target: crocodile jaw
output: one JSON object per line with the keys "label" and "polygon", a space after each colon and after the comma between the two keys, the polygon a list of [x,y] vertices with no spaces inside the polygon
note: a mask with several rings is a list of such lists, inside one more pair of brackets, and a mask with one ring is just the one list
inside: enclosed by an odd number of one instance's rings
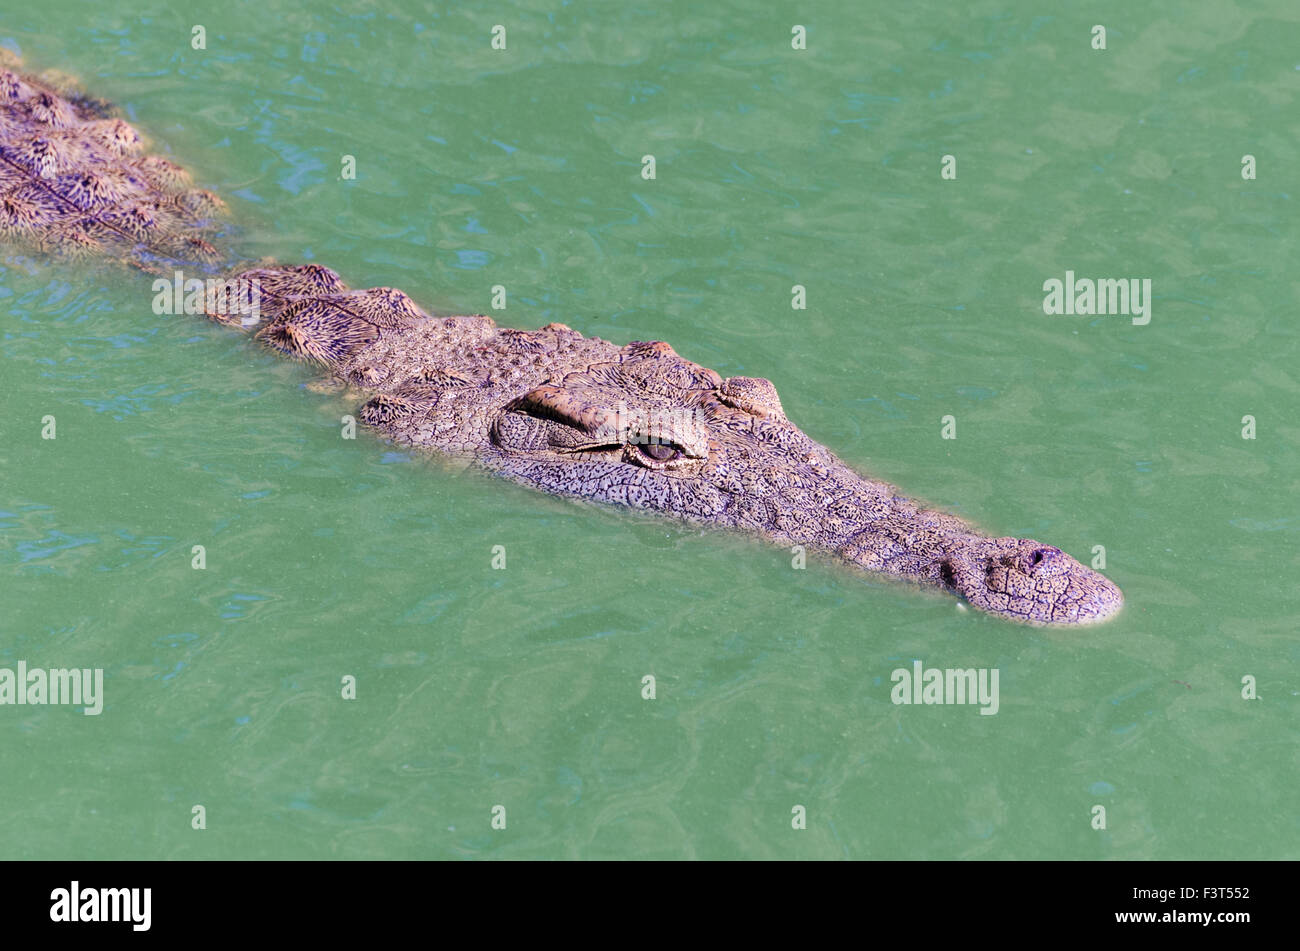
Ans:
{"label": "crocodile jaw", "polygon": [[959,593],[973,606],[1010,619],[1038,625],[1089,625],[1106,621],[1119,612],[1123,604],[1123,593],[1112,581],[1056,548],[1031,539],[1000,538],[986,539],[959,548],[940,562],[940,579]]}

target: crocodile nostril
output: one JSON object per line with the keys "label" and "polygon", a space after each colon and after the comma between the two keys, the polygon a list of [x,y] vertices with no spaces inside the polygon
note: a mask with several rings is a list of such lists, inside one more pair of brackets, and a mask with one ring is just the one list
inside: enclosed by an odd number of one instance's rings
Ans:
{"label": "crocodile nostril", "polygon": [[955,571],[950,561],[944,560],[939,567],[939,571],[941,582],[948,587],[956,587]]}
{"label": "crocodile nostril", "polygon": [[1061,554],[1059,549],[1051,547],[1041,547],[1033,550],[1029,555],[1027,562],[1027,571],[1032,572],[1040,566],[1046,563],[1051,563]]}

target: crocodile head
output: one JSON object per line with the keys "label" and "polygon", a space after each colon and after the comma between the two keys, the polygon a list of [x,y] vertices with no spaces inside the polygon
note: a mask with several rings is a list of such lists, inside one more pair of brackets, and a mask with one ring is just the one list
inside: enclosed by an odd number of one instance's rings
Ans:
{"label": "crocodile head", "polygon": [[555,323],[531,332],[497,327],[489,317],[429,317],[402,293],[386,287],[353,292],[328,268],[312,265],[247,270],[235,284],[257,282],[264,322],[256,335],[271,347],[324,365],[344,380],[376,394],[360,409],[359,419],[399,442],[470,457],[483,467],[544,491],[650,510],[700,523],[757,533],[784,545],[820,549],[858,567],[949,588],[978,608],[1010,619],[1041,624],[1080,624],[1103,620],[1118,611],[1123,599],[1113,583],[1052,547],[1030,540],[988,538],[952,515],[923,509],[888,485],[854,472],[788,420],[774,384],[763,378],[721,375],[681,357],[664,342],[615,345]]}
{"label": "crocodile head", "polygon": [[619,360],[588,368],[526,392],[495,410],[481,460],[493,469],[540,489],[664,512],[696,521],[756,532],[784,544],[822,548],[857,566],[944,586],[961,594],[972,606],[1010,619],[1043,624],[1083,624],[1105,620],[1119,609],[1123,597],[1114,583],[1055,548],[1029,539],[983,537],[953,516],[922,509],[887,485],[861,477],[789,421],[773,384],[764,378],[721,376],[678,356],[666,343],[638,343],[619,349]]}

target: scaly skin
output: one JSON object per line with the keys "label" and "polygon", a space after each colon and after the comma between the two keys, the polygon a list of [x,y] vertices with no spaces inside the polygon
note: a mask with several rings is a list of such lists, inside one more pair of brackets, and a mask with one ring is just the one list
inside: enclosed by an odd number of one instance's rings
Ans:
{"label": "scaly skin", "polygon": [[[545,491],[647,509],[697,522],[759,533],[783,545],[801,545],[828,551],[857,566],[956,590],[975,606],[1017,621],[1079,625],[1103,620],[1117,611],[1123,599],[1116,585],[1055,548],[1030,540],[984,537],[951,515],[921,509],[889,485],[863,478],[787,420],[773,384],[763,378],[722,377],[683,358],[664,342],[634,343],[621,347],[553,323],[533,333],[497,327],[487,316],[432,318],[401,292],[387,287],[353,292],[327,267],[311,266],[257,268],[232,277],[226,311],[238,311],[237,283],[260,288],[262,324],[255,335],[271,347],[318,364],[338,378],[373,394],[360,410],[360,419],[399,443],[469,457],[489,470]],[[214,310],[210,316],[234,324],[239,318]]]}
{"label": "scaly skin", "polygon": [[215,260],[217,253],[204,237],[213,217],[224,206],[211,192],[190,188],[187,172],[164,158],[145,154],[139,134],[126,121],[111,116],[107,104],[76,93],[56,78],[18,75],[14,56],[0,49],[0,238],[71,257],[116,256],[151,271],[161,262]]}
{"label": "scaly skin", "polygon": [[[550,493],[578,496],[763,535],[778,543],[820,549],[861,568],[954,590],[976,607],[1015,621],[1075,626],[1104,620],[1118,612],[1123,596],[1112,582],[1055,548],[1032,540],[986,537],[953,516],[923,509],[888,485],[858,475],[787,419],[773,385],[765,378],[722,377],[677,355],[668,344],[639,342],[620,347],[555,323],[531,332],[497,327],[487,316],[432,317],[394,288],[350,291],[333,271],[319,265],[288,267],[271,264],[233,275],[223,302],[209,302],[209,316],[240,327],[254,287],[260,310],[254,335],[269,347],[317,364],[342,381],[372,394],[359,412],[360,420],[401,444],[470,458],[491,471]],[[217,204],[206,194],[183,190],[175,167],[140,154],[134,129],[61,98],[51,86],[0,71],[0,166],[0,229],[46,248],[124,254],[139,264],[162,258],[213,257],[199,230]]]}

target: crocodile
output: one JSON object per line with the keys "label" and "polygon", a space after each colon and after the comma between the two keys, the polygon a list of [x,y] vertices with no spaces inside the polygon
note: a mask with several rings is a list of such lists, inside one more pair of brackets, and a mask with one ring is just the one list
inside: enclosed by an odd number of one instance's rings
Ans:
{"label": "crocodile", "polygon": [[[1107,620],[1120,610],[1124,598],[1116,584],[1057,548],[1034,540],[985,535],[954,515],[929,509],[851,468],[789,420],[773,382],[761,377],[723,376],[681,356],[663,341],[614,344],[555,322],[533,331],[500,327],[487,316],[434,316],[394,288],[350,289],[336,272],[322,265],[231,261],[202,300],[207,317],[244,331],[276,351],[311,363],[358,394],[360,421],[396,443],[468,459],[481,468],[548,493],[586,498],[763,536],[783,546],[818,550],[850,565],[954,592],[975,608],[1012,620],[1038,625],[1081,625]],[[138,132],[102,101],[85,95],[61,77],[20,75],[13,60],[0,64],[0,238],[60,256],[115,256],[147,271],[159,271],[166,262],[220,263],[224,259],[211,242],[225,213],[219,198],[193,186],[180,166],[148,152]]]}

